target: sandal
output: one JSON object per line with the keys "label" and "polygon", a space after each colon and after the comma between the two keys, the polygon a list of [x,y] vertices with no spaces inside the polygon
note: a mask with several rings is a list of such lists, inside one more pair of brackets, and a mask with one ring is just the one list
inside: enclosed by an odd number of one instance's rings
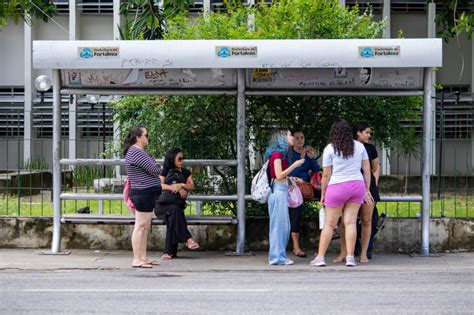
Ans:
{"label": "sandal", "polygon": [[294,255],[301,258],[306,258],[307,256],[305,252],[301,250],[296,251],[298,252],[293,251]]}
{"label": "sandal", "polygon": [[186,246],[187,248],[192,250],[197,249],[200,247],[198,243],[196,242],[191,238],[186,242]]}
{"label": "sandal", "polygon": [[336,257],[333,261],[333,263],[340,263],[345,262],[346,258],[345,256],[340,256]]}
{"label": "sandal", "polygon": [[151,260],[147,262],[148,264],[153,265],[160,265],[160,263],[156,260]]}
{"label": "sandal", "polygon": [[151,264],[145,262],[143,263],[142,263],[138,265],[132,265],[133,268],[140,268],[149,269],[153,267]]}
{"label": "sandal", "polygon": [[163,260],[170,260],[174,257],[170,254],[166,253],[162,255],[161,258]]}
{"label": "sandal", "polygon": [[360,257],[359,261],[361,264],[365,264],[369,263],[369,261],[368,257]]}

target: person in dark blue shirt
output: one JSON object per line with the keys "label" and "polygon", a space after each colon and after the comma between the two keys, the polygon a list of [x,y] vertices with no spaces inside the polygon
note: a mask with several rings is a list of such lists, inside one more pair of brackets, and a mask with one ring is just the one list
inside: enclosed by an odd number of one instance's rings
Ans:
{"label": "person in dark blue shirt", "polygon": [[[310,176],[309,171],[316,172],[320,172],[320,167],[315,159],[315,151],[312,147],[306,146],[305,148],[305,140],[304,133],[298,129],[293,131],[294,143],[289,152],[288,157],[290,166],[294,162],[304,157],[305,161],[302,165],[291,172],[289,176],[298,178],[300,180],[308,182],[310,181]],[[299,241],[299,235],[301,231],[301,222],[303,205],[296,208],[289,208],[291,231],[291,236],[293,244],[293,253],[299,257],[306,257],[306,253],[300,248]]]}

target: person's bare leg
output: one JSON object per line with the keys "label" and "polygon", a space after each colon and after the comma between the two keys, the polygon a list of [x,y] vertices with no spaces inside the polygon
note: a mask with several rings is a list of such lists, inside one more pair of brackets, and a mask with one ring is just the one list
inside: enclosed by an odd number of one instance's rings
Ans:
{"label": "person's bare leg", "polygon": [[295,255],[302,251],[301,250],[299,243],[299,234],[301,233],[291,232],[291,237],[293,245],[293,252]]}
{"label": "person's bare leg", "polygon": [[345,227],[343,222],[341,219],[339,230],[340,237],[339,242],[340,240],[340,252],[338,256],[332,261],[335,263],[339,263],[344,261],[346,256],[347,256],[347,252],[345,238]]}
{"label": "person's bare leg", "polygon": [[[349,202],[345,204],[342,215],[343,220],[345,227],[345,239],[347,256],[354,256],[354,251],[357,234],[356,222],[358,213],[361,205],[353,202]],[[343,241],[342,237],[340,241]]]}
{"label": "person's bare leg", "polygon": [[360,209],[361,227],[362,227],[361,232],[361,248],[360,263],[368,263],[369,261],[367,255],[368,247],[371,235],[372,225],[372,217],[374,208],[374,204],[369,205],[364,203]]}
{"label": "person's bare leg", "polygon": [[325,257],[327,250],[332,238],[333,232],[338,222],[343,206],[333,208],[329,207],[326,207],[325,216],[325,220],[324,227],[321,232],[320,237],[318,253],[317,257]]}
{"label": "person's bare leg", "polygon": [[148,221],[147,221],[150,217],[149,213],[136,211],[135,216],[135,223],[131,241],[132,241],[133,256],[133,260],[132,265],[134,266],[138,266],[148,263],[142,260],[142,255],[143,251],[142,249],[143,235],[148,233]]}
{"label": "person's bare leg", "polygon": [[149,259],[147,257],[147,243],[148,235],[150,230],[152,217],[153,217],[153,212],[148,212],[144,214],[146,214],[148,215],[147,222],[147,232],[142,235],[141,243],[140,244],[141,256],[141,260],[147,262],[149,262]]}

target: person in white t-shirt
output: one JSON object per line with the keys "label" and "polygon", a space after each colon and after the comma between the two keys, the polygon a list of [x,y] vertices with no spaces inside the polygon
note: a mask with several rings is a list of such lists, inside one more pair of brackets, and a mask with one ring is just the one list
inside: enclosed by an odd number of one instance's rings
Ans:
{"label": "person in white t-shirt", "polygon": [[[345,240],[339,240],[346,243],[347,252],[346,261],[346,266],[355,266],[354,250],[357,233],[356,228],[356,221],[358,212],[363,202],[374,203],[370,191],[370,165],[366,150],[361,143],[353,139],[351,128],[347,121],[341,120],[332,124],[329,137],[330,144],[325,147],[323,154],[323,173],[321,195],[321,202],[325,208],[325,221],[323,230],[321,231],[318,254],[309,264],[320,267],[325,266],[325,256],[335,228],[341,215],[346,229]],[[361,167],[364,171],[364,176],[361,172]]]}

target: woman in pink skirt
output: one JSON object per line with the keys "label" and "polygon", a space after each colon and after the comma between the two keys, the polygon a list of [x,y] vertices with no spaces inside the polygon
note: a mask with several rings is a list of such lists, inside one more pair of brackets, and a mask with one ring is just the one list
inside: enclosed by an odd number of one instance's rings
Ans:
{"label": "woman in pink skirt", "polygon": [[[374,203],[370,191],[370,165],[366,150],[361,143],[353,139],[351,127],[344,119],[332,124],[329,136],[330,144],[325,147],[323,154],[323,172],[321,196],[321,202],[325,208],[325,221],[323,230],[321,231],[318,254],[311,262],[310,265],[321,267],[326,265],[325,256],[335,228],[341,215],[346,229],[345,238],[347,251],[346,266],[355,266],[354,250],[357,233],[356,228],[356,222],[358,211],[363,203]],[[361,172],[361,167],[364,171],[364,176]]]}

